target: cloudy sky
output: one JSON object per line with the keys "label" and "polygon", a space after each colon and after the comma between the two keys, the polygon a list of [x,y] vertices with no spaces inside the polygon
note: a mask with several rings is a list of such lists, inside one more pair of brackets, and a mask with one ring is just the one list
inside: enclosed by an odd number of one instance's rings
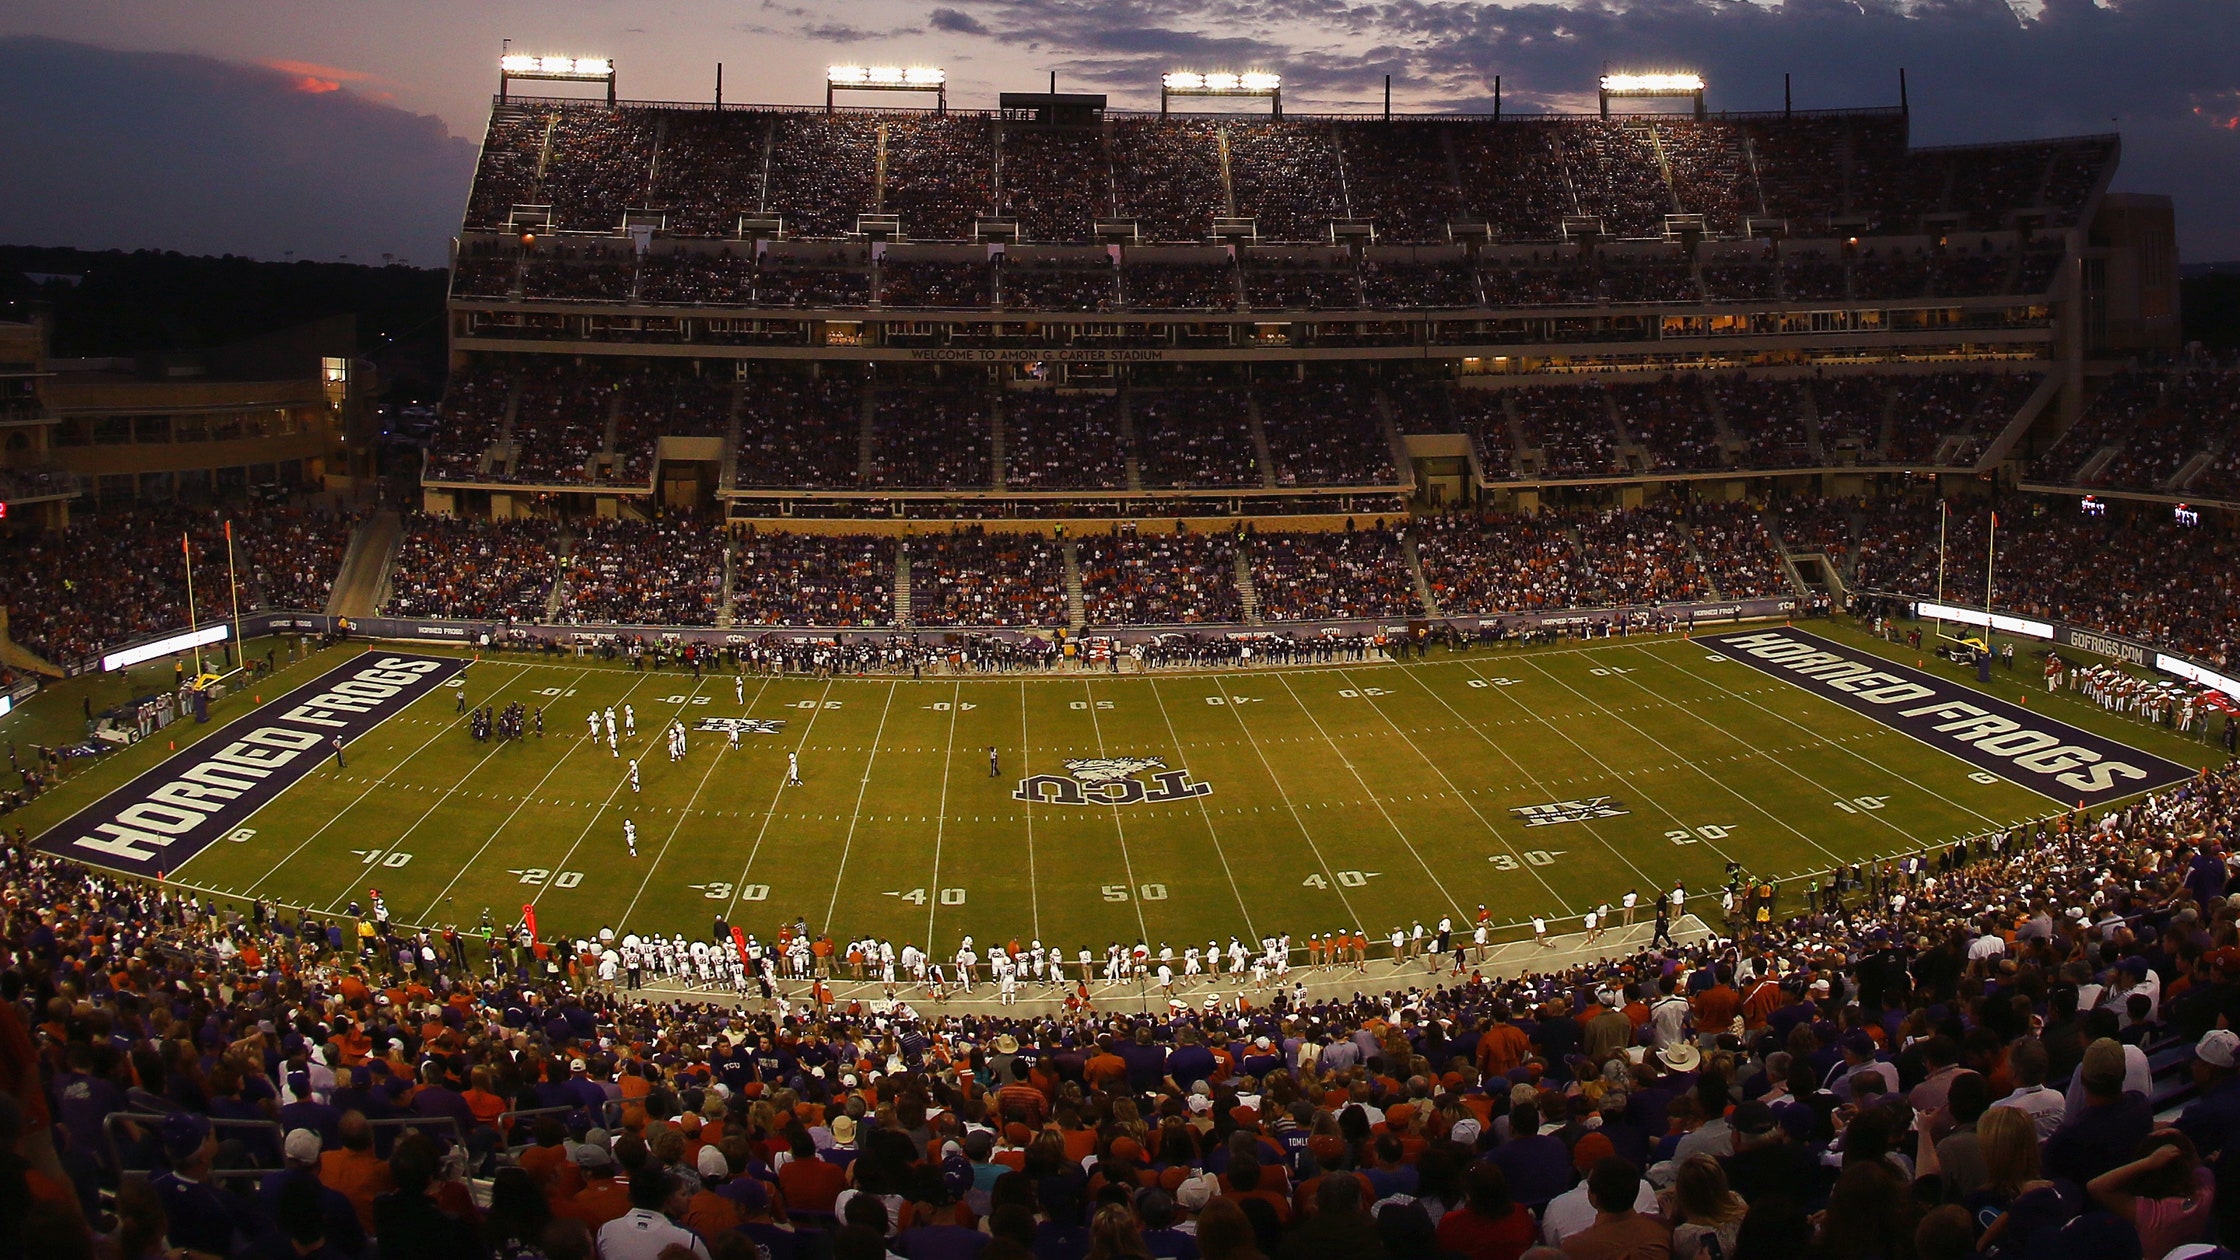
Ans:
{"label": "cloudy sky", "polygon": [[1507,109],[1591,108],[1591,82],[1602,69],[1690,69],[1706,75],[1713,109],[1779,109],[1784,71],[1793,75],[1798,108],[1895,104],[1899,67],[1908,69],[1915,143],[1936,144],[2119,130],[2125,139],[2118,189],[2175,195],[2187,261],[2240,258],[2240,3],[2235,0],[1786,0],[1573,0],[1567,3],[1468,3],[1457,0],[773,0],[482,0],[13,0],[0,11],[0,118],[0,242],[133,247],[438,263],[461,208],[501,49],[615,57],[625,97],[707,100],[721,60],[727,100],[802,103],[821,99],[822,67],[833,60],[921,62],[948,67],[957,105],[992,104],[996,91],[1040,88],[1054,70],[1063,89],[1107,91],[1120,106],[1155,104],[1157,73],[1174,68],[1281,70],[1291,108],[1373,108],[1390,73],[1397,107],[1427,111],[1484,108],[1500,74]]}

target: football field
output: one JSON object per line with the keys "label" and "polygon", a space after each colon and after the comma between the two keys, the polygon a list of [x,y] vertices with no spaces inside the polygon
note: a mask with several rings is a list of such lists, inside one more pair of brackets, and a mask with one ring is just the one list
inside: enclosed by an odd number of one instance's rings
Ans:
{"label": "football field", "polygon": [[[964,933],[1101,951],[1108,941],[1184,944],[1358,928],[1381,940],[1396,926],[1470,919],[1482,902],[1510,932],[1539,913],[1567,932],[1595,905],[1684,883],[1694,912],[1710,912],[1729,867],[1784,882],[1781,908],[1794,909],[1807,880],[1839,864],[1929,849],[2060,808],[2054,799],[1698,640],[1642,637],[1536,649],[1435,653],[1422,662],[1206,672],[1020,674],[841,679],[638,670],[563,658],[490,658],[465,667],[411,644],[370,649],[440,661],[447,676],[350,741],[344,767],[322,745],[306,751],[302,775],[165,876],[190,888],[337,913],[378,887],[398,922],[472,927],[486,909],[503,925],[531,906],[544,933],[707,932],[716,916],[764,936],[795,917],[842,940],[869,934],[949,952]],[[1987,689],[2112,740],[2193,767],[2209,759],[2202,746],[2043,692],[2029,659]],[[470,736],[456,687],[468,706],[542,706],[543,735],[484,742]],[[69,808],[197,755],[191,748],[85,775]],[[590,739],[587,714],[634,713],[636,730]],[[1861,657],[1883,645],[1821,622],[1814,629]],[[1933,659],[1929,672],[1958,692],[1975,683]],[[686,728],[684,757],[670,758],[666,730],[676,720]],[[353,649],[320,657],[313,670],[366,661]]]}

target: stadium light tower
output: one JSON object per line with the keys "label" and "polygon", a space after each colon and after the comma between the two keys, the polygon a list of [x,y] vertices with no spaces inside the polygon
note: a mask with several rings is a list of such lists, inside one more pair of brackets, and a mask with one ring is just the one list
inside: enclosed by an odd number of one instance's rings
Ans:
{"label": "stadium light tower", "polygon": [[1609,116],[1612,98],[1649,98],[1666,99],[1686,97],[1692,100],[1694,115],[1700,119],[1705,115],[1705,81],[1700,75],[1689,73],[1640,73],[1636,74],[1604,74],[1599,82],[1600,110],[1603,117]]}
{"label": "stadium light tower", "polygon": [[1161,86],[1161,115],[1167,115],[1171,97],[1264,97],[1271,99],[1273,116],[1282,117],[1280,74],[1256,71],[1243,73],[1176,71],[1163,74]]}
{"label": "stadium light tower", "polygon": [[946,114],[946,71],[937,67],[915,66],[893,66],[832,65],[827,68],[827,113],[834,112],[836,92],[840,90],[905,92],[932,92],[937,96],[936,113]]}
{"label": "stadium light tower", "polygon": [[608,104],[616,101],[616,78],[614,60],[602,57],[575,57],[509,53],[501,57],[499,101],[507,99],[509,83],[514,80],[535,80],[581,82],[602,82],[606,85]]}

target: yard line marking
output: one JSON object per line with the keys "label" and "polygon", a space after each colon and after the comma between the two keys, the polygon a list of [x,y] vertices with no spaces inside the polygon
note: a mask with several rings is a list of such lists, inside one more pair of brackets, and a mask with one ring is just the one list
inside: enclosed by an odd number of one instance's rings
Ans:
{"label": "yard line marking", "polygon": [[[599,805],[578,835],[555,866],[551,868],[555,874],[565,869],[567,863],[583,842],[594,829],[615,800],[619,797],[620,789],[628,780],[624,778],[618,780],[607,796]],[[634,747],[634,752],[639,747],[650,748],[656,731],[665,730],[668,723],[663,723],[657,726],[649,723],[642,744]],[[685,704],[678,707],[677,713],[681,714],[708,679],[704,679],[696,684],[693,691],[687,698]],[[552,885],[548,883],[539,887],[537,892],[532,895],[531,904],[535,904],[540,901],[543,894]],[[632,687],[624,695],[624,699],[636,689],[637,683],[633,683]],[[664,808],[648,806],[649,811]],[[654,675],[648,674],[643,678],[650,678]]]}
{"label": "yard line marking", "polygon": [[[1110,812],[1117,835],[1125,873],[1129,887],[1129,902],[1134,906],[1139,925],[1139,939],[1148,942],[1150,936],[1142,906],[1139,886],[1134,875],[1120,808],[1112,808]],[[1106,755],[1106,747],[1101,732],[1101,721],[1097,716],[1096,702],[1089,678],[1085,674],[1081,680],[1101,758]]]}
{"label": "yard line marking", "polygon": [[[675,838],[691,815],[693,807],[724,756],[729,751],[727,743],[718,743],[708,765],[686,805],[678,814],[678,818],[653,860],[634,895],[617,922],[628,924],[630,916],[660,867]],[[537,896],[532,898],[532,905],[540,898],[549,884],[540,886]],[[696,684],[692,694],[696,695],[706,680]]]}
{"label": "yard line marking", "polygon": [[879,743],[899,681],[891,682],[862,776],[854,809],[835,873],[833,893],[821,931],[829,933],[854,835],[862,818],[861,811],[877,754]]}
{"label": "yard line marking", "polygon": [[[439,721],[437,731],[394,766],[370,783],[366,789],[339,810],[333,816],[311,833],[284,857],[274,864],[244,889],[242,895],[250,895],[272,875],[278,872],[299,853],[377,789],[421,752],[459,723],[447,718]],[[493,697],[501,693],[515,681],[521,681],[518,672],[515,678],[502,685],[491,693]],[[440,690],[427,693],[416,704],[436,697],[440,694]],[[508,662],[499,662],[520,671],[526,667],[514,666]],[[466,776],[462,776],[460,782],[464,782]]]}
{"label": "yard line marking", "polygon": [[[1224,709],[1231,715],[1246,738],[1245,742],[1252,748],[1270,782],[1274,785],[1312,854],[1319,872],[1337,893],[1349,919],[1354,923],[1356,930],[1362,930],[1366,921],[1355,909],[1345,891],[1345,885],[1336,880],[1333,868],[1327,860],[1301,814],[1300,809],[1276,774],[1261,744],[1242,717],[1242,706],[1224,705]],[[1255,813],[1261,812],[1258,804],[1253,807]]]}
{"label": "yard line marking", "polygon": [[[1550,783],[1568,781],[1544,779],[1525,767],[1507,748],[1491,738],[1479,725],[1459,710],[1442,694],[1411,672],[1407,676],[1443,707],[1453,714],[1484,743],[1491,748],[1518,773],[1531,782],[1536,791],[1545,795],[1554,795],[1550,789]],[[1662,883],[1645,872],[1624,848],[1614,843],[1590,820],[1581,820],[1579,825],[1643,881],[1655,885]],[[1530,713],[1529,709],[1509,694],[1510,688],[1486,688],[1508,699],[1521,711]],[[1473,678],[1484,678],[1473,666],[1465,666]]]}
{"label": "yard line marking", "polygon": [[[1250,939],[1260,938],[1222,846],[1205,796],[1198,796],[1196,802],[1213,842],[1216,853],[1245,921]],[[1172,740],[1180,748],[1180,741],[1158,688],[1156,680],[1152,678],[1150,689]]]}
{"label": "yard line marking", "polygon": [[[1746,699],[1745,703],[1775,717],[1809,736],[1835,747],[1855,758],[1888,773],[1884,768],[1854,749],[1833,743],[1810,728],[1768,707]],[[1636,647],[1635,650],[1657,662],[1693,678],[1708,682],[1729,694],[1737,694],[1715,680],[1706,678],[1696,671],[1680,665],[1642,647]],[[1903,780],[1910,786],[1916,787],[1961,812],[1975,817],[1994,827],[1998,826],[1990,817],[1922,785]],[[1873,735],[1882,731],[1871,731]],[[1903,732],[1890,731],[1899,735]]]}
{"label": "yard line marking", "polygon": [[[1034,845],[1033,814],[1032,807],[1035,802],[1031,800],[1027,803],[1024,818],[1026,829],[1026,847],[1029,872],[1030,914],[1033,931],[1032,939],[1039,940],[1041,935],[1039,915],[1039,892]],[[1027,700],[1025,680],[1021,678],[1020,685],[1021,745],[1020,762],[1022,769],[1029,765],[1031,750],[1027,730]]]}
{"label": "yard line marking", "polygon": [[[1571,903],[1557,892],[1538,868],[1522,861],[1522,854],[1498,828],[1469,799],[1468,794],[1459,789],[1438,764],[1428,757],[1409,735],[1392,720],[1375,698],[1369,698],[1372,709],[1403,739],[1422,762],[1435,773],[1452,794],[1464,804],[1502,847],[1519,860],[1519,865],[1532,873],[1534,877],[1567,913],[1572,910]],[[1350,687],[1357,686],[1342,670],[1340,675]]]}
{"label": "yard line marking", "polygon": [[[1712,774],[1696,762],[1647,732],[1644,728],[1637,725],[1633,728],[1637,736],[1644,739],[1674,757],[1701,778],[1724,791],[1823,854],[1836,866],[1843,865],[1840,857],[1783,818],[1777,816],[1737,790],[1722,778]],[[1617,721],[1623,722],[1601,704],[1549,670],[1535,663],[1533,667],[1559,686],[1593,705]],[[1753,757],[1779,765],[1779,759],[1762,753],[1752,752]],[[1699,832],[1699,842],[1711,845],[1715,851],[1720,852],[1722,858],[1731,861],[1731,857],[1709,840],[1702,840]],[[1707,726],[1712,724],[1691,712],[1691,716],[1695,716]],[[1689,826],[1675,818],[1676,825],[1683,827]],[[1737,743],[1747,748],[1747,743],[1736,738]],[[1689,712],[1684,704],[1676,707],[1685,712]],[[1639,683],[1635,681],[1634,686],[1641,687]]]}
{"label": "yard line marking", "polygon": [[928,901],[927,951],[930,956],[934,948],[934,921],[940,902],[939,878],[946,817],[946,802],[949,780],[949,768],[953,752],[955,723],[961,697],[961,680],[953,681],[942,768],[941,786],[936,819],[936,833],[933,857],[933,873],[929,887],[931,892]]}
{"label": "yard line marking", "polygon": [[[1621,771],[1581,744],[1561,728],[1534,713],[1519,700],[1507,697],[1538,720],[1540,724],[1594,762],[1608,775],[1624,781],[1651,807],[1664,814],[1675,827],[1689,828],[1677,815],[1654,796],[1642,790],[1636,780],[1636,772]],[[1703,847],[1717,854],[1722,861],[1733,864],[1733,857],[1712,840],[1698,840]],[[1551,672],[1534,661],[1523,659],[1521,663],[1529,665],[1559,686],[1567,686]],[[1490,688],[1507,696],[1508,688]]]}
{"label": "yard line marking", "polygon": [[[1338,756],[1396,836],[1408,850],[1443,897],[1447,899],[1457,915],[1467,916],[1467,911],[1421,856],[1409,838],[1385,808],[1383,802],[1369,786],[1351,760],[1331,737],[1318,719],[1299,697],[1287,678],[1279,674],[1278,679],[1299,709]],[[1339,670],[1339,678],[1345,679],[1345,671]]]}
{"label": "yard line marking", "polygon": [[[777,805],[785,789],[786,780],[781,777],[768,806],[763,812],[763,818],[753,845],[738,878],[733,884],[733,894],[727,904],[724,916],[726,922],[730,922],[739,899],[739,895],[766,836],[770,823],[777,815]],[[832,688],[832,680],[827,678],[812,716],[804,726],[795,749],[795,753],[808,747],[807,742],[818,719],[825,710],[823,702],[827,699]]]}
{"label": "yard line marking", "polygon": [[[1759,758],[1781,769],[1801,781],[1817,790],[1828,794],[1832,800],[1843,800],[1843,794],[1797,769],[1780,758],[1768,755],[1758,754]],[[1916,846],[1920,846],[1926,843],[1918,836],[1899,825],[1887,816],[1886,811],[1866,811],[1867,817],[1902,836]],[[1696,721],[1712,730],[1716,731],[1746,748],[1750,747],[1749,742],[1745,740],[1704,716],[1681,706]],[[1722,782],[1720,786],[1758,810],[1762,815],[1767,813],[1763,808]],[[1810,842],[1832,860],[1838,869],[1845,864],[1839,856],[1815,842]],[[1620,675],[1630,684],[1645,691],[1650,690],[1631,674]],[[1784,820],[1775,819],[1792,832],[1802,835],[1795,827]],[[1834,742],[1823,739],[1818,741],[1821,746],[1835,747]],[[1801,751],[1815,746],[1808,743],[1795,751]],[[1908,786],[1914,786],[1910,781],[1900,780]],[[1660,659],[1653,655],[1651,659]]]}
{"label": "yard line marking", "polygon": [[[436,896],[421,913],[421,918],[426,919],[449,894],[460,878],[473,868],[490,846],[519,813],[524,805],[528,802],[526,798],[517,803],[515,807],[468,860],[460,865]],[[588,746],[595,750],[598,746],[597,742],[587,739],[574,743],[571,738],[570,747],[554,764],[531,790],[530,795],[540,788],[579,747]],[[645,680],[646,676],[641,675],[615,702],[625,702]],[[571,688],[579,684],[589,673],[588,668],[569,684]],[[571,856],[574,850],[572,846],[559,865],[552,869],[556,870],[564,869],[567,856]],[[614,791],[619,792],[620,781]],[[610,802],[614,794],[610,793]],[[595,813],[593,821],[598,817]],[[577,840],[580,844],[581,835]]]}

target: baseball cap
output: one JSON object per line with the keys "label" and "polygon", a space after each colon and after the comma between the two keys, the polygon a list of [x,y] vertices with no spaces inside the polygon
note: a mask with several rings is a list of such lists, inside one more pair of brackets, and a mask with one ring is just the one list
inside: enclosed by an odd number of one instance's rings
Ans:
{"label": "baseball cap", "polygon": [[1218,1182],[1210,1173],[1183,1182],[1174,1193],[1177,1205],[1185,1211],[1194,1212],[1202,1210],[1213,1197]]}
{"label": "baseball cap", "polygon": [[2112,1038],[2100,1038],[2088,1045],[2079,1068],[2080,1077],[2086,1081],[2098,1080],[2120,1084],[2127,1073],[2122,1046]]}
{"label": "baseball cap", "polygon": [[610,1151],[603,1146],[584,1144],[576,1149],[574,1162],[582,1169],[611,1168],[614,1164],[614,1159]]}
{"label": "baseball cap", "polygon": [[1733,1130],[1747,1136],[1761,1136],[1772,1131],[1775,1126],[1775,1119],[1770,1106],[1762,1100],[1752,1099],[1738,1104],[1731,1114],[1729,1122]]}
{"label": "baseball cap", "polygon": [[1590,1132],[1581,1136],[1573,1146],[1572,1155],[1574,1167],[1582,1172],[1592,1168],[1599,1160],[1615,1155],[1614,1145],[1609,1138],[1598,1132]]}
{"label": "baseball cap", "polygon": [[161,1143],[167,1158],[173,1161],[181,1161],[192,1157],[200,1148],[211,1131],[210,1122],[203,1116],[187,1113],[177,1113],[166,1118],[161,1127]]}
{"label": "baseball cap", "polygon": [[319,1162],[322,1144],[319,1134],[309,1129],[297,1128],[286,1135],[284,1146],[284,1157],[290,1163],[307,1165]]}
{"label": "baseball cap", "polygon": [[2226,1029],[2212,1029],[2198,1040],[2193,1051],[2195,1058],[2218,1068],[2232,1068],[2240,1058],[2240,1035]]}
{"label": "baseball cap", "polygon": [[727,1159],[717,1146],[710,1144],[702,1147],[697,1158],[697,1170],[702,1178],[727,1177],[730,1171]]}

